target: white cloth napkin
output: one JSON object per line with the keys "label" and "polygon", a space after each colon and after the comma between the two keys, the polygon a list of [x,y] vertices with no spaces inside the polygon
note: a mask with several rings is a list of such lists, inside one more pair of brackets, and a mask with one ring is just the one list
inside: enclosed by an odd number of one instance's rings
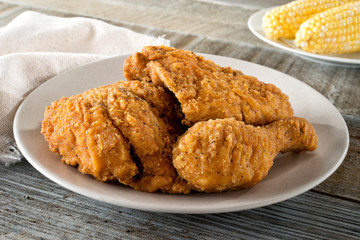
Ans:
{"label": "white cloth napkin", "polygon": [[98,20],[80,17],[64,18],[51,16],[31,11],[27,11],[18,16],[6,26],[0,29],[0,162],[11,164],[21,160],[21,154],[17,149],[13,137],[12,129],[13,119],[17,108],[29,92],[48,79],[66,70],[94,61],[117,55],[132,54],[147,45],[167,45],[171,43],[162,37],[153,37],[137,33],[125,28],[117,27]]}

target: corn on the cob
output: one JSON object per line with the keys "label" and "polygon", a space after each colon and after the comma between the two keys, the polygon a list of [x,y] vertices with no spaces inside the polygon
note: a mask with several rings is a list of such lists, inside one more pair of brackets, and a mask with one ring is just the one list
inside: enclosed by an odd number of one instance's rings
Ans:
{"label": "corn on the cob", "polygon": [[297,0],[273,9],[265,14],[262,20],[262,26],[264,30],[267,37],[274,40],[281,38],[294,39],[296,33],[303,22],[315,14],[326,10],[330,8],[336,7],[348,2],[355,1],[353,0]]}
{"label": "corn on the cob", "polygon": [[314,16],[306,21],[301,25],[299,30],[296,34],[295,45],[306,51],[314,53],[325,54],[333,53],[336,54],[360,51],[360,1],[352,2],[333,8],[327,10]]}

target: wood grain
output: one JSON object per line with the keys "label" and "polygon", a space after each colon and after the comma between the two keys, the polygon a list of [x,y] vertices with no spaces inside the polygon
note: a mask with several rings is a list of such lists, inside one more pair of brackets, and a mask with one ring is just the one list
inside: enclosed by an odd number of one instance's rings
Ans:
{"label": "wood grain", "polygon": [[191,1],[141,0],[130,1],[122,0],[63,1],[57,0],[10,0],[0,2],[0,26],[4,26],[23,11],[34,10],[53,15],[66,17],[81,16],[97,18],[112,24],[154,36],[164,35],[171,40],[173,46],[198,52],[232,57],[260,64],[280,71],[299,79],[317,90],[333,103],[343,115],[349,129],[350,139],[349,151],[343,163],[335,173],[320,185],[301,195],[283,202],[258,209],[222,214],[187,215],[147,212],[115,206],[93,200],[69,191],[50,181],[39,173],[25,160],[13,166],[0,166],[0,239],[240,239],[360,239],[360,100],[360,68],[350,68],[328,65],[310,61],[275,48],[259,40],[251,34],[247,27],[247,19],[251,14],[264,7],[285,2],[286,0],[258,1],[206,0]]}
{"label": "wood grain", "polygon": [[241,238],[266,239],[280,238],[286,236],[292,239],[314,239],[320,232],[323,239],[356,239],[360,237],[359,227],[360,221],[358,217],[360,210],[360,203],[337,198],[330,198],[320,193],[311,191],[289,200],[267,207],[239,212],[219,214],[189,215],[146,212],[119,207],[89,199],[65,189],[47,179],[35,170],[24,160],[20,164],[10,167],[0,166],[1,176],[0,190],[2,202],[0,206],[0,236],[5,239],[18,239],[22,237],[37,239],[102,239],[123,239],[124,235],[131,239],[237,239]]}
{"label": "wood grain", "polygon": [[57,0],[17,0],[8,2],[12,4],[1,4],[4,9],[8,8],[3,24],[10,20],[22,11],[29,10],[34,10],[58,16],[70,17],[75,16],[81,16],[97,18],[118,26],[126,27],[135,31],[155,36],[164,35],[171,40],[173,46],[198,52],[222,55],[241,59],[257,63],[286,73],[306,83],[327,97],[342,113],[355,116],[360,116],[360,101],[353,101],[360,91],[360,68],[354,68],[340,67],[311,61],[275,48],[255,37],[248,29],[247,19],[260,8],[243,8],[239,5],[221,5],[198,1],[185,0],[179,1],[153,0],[149,1],[143,0],[132,1],[118,0],[105,1],[97,0],[90,1],[84,0],[69,3]]}
{"label": "wood grain", "polygon": [[358,117],[343,115],[348,127],[350,137],[350,141],[348,153],[342,164],[333,175],[324,182],[315,188],[315,190],[325,193],[351,199],[359,203],[360,203],[360,137],[360,118]]}

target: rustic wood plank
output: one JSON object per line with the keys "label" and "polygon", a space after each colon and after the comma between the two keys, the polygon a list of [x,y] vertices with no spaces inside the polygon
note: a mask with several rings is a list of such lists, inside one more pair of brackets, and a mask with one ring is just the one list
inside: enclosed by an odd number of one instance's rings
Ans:
{"label": "rustic wood plank", "polygon": [[[233,57],[261,64],[282,71],[303,81],[316,89],[326,96],[338,107],[341,112],[356,115],[360,115],[360,103],[355,101],[349,106],[348,102],[355,98],[360,91],[360,87],[356,86],[357,76],[360,76],[360,69],[352,68],[344,68],[329,66],[311,62],[293,55],[282,52],[283,51],[265,49],[243,43],[226,41],[197,35],[157,29],[158,28],[150,28],[138,25],[117,22],[115,24],[133,29],[133,30],[155,36],[165,34],[172,41],[173,46],[195,51]],[[350,150],[344,162],[339,169],[333,176],[315,189],[330,194],[336,194],[340,196],[357,200],[360,198],[359,187],[359,160],[359,149],[353,146],[358,146],[359,137],[356,132],[356,128],[349,126],[350,136],[351,134]],[[1,4],[0,9],[6,9],[6,12],[0,14],[3,18],[9,20],[28,8],[19,7],[15,5],[7,4]],[[333,81],[340,85],[348,86],[338,90],[333,86]],[[61,16],[69,16],[68,14],[62,13],[56,13]],[[343,76],[341,79],[335,79],[336,75]],[[329,72],[323,76],[322,72]],[[340,106],[344,105],[344,109]],[[314,71],[307,71],[311,69]]]}
{"label": "rustic wood plank", "polygon": [[[353,68],[339,67],[311,61],[275,48],[259,40],[249,32],[246,22],[249,16],[256,11],[232,6],[221,6],[203,2],[195,2],[188,0],[180,1],[170,1],[167,5],[162,1],[150,1],[140,0],[130,3],[124,0],[118,1],[99,1],[95,0],[87,3],[80,1],[75,4],[69,4],[56,0],[47,1],[43,0],[18,0],[14,2],[20,5],[22,10],[31,9],[59,16],[73,16],[78,15],[95,17],[115,25],[129,28],[135,31],[156,36],[164,35],[171,40],[173,46],[198,52],[215,54],[237,58],[257,63],[286,73],[306,83],[317,90],[330,100],[342,113],[356,116],[360,116],[360,101],[353,101],[360,91],[360,68]],[[170,27],[162,25],[167,23]],[[212,14],[213,10],[217,14]],[[196,15],[196,17],[189,16]]]}
{"label": "rustic wood plank", "polygon": [[223,5],[230,6],[241,6],[247,8],[259,8],[259,5],[263,7],[264,8],[285,4],[289,2],[288,0],[277,0],[265,1],[267,2],[260,0],[240,0],[242,1],[236,0],[197,0],[195,1],[203,2],[207,2],[213,4]]}
{"label": "rustic wood plank", "polygon": [[343,115],[348,127],[349,131],[350,139],[349,150],[347,155],[342,164],[333,175],[324,182],[315,188],[314,190],[320,191],[326,193],[335,195],[355,200],[360,202],[360,136],[360,117],[356,117],[347,115]]}
{"label": "rustic wood plank", "polygon": [[[257,39],[248,31],[245,20],[258,9],[258,0],[246,0],[238,5],[231,0],[229,5],[210,2],[215,0],[182,1],[148,0],[125,1],[127,0],[90,1],[80,0],[73,3],[55,0],[9,0],[0,2],[0,26],[4,26],[24,10],[34,10],[58,16],[87,16],[97,18],[118,26],[123,26],[138,32],[156,36],[165,34],[172,42],[173,46],[200,52],[215,54],[237,58],[267,66],[291,75],[313,87],[330,100],[341,112],[348,126],[350,135],[350,145],[348,155],[338,170],[327,180],[315,188],[299,196],[283,202],[262,208],[239,212],[221,214],[187,215],[146,212],[115,206],[93,200],[69,191],[50,181],[39,173],[25,160],[13,166],[0,166],[0,239],[360,239],[360,174],[360,102],[353,99],[358,99],[360,90],[360,69],[330,66],[310,61],[274,48]],[[284,0],[272,0],[273,3]]]}
{"label": "rustic wood plank", "polygon": [[240,238],[271,239],[284,237],[292,239],[313,239],[320,235],[325,239],[358,239],[360,235],[359,227],[360,221],[358,217],[360,210],[359,202],[348,201],[314,192],[308,192],[289,200],[270,206],[246,211],[222,214],[186,215],[147,212],[119,207],[89,199],[69,191],[50,181],[35,170],[28,162],[24,161],[19,164],[9,167],[1,166],[0,190],[2,202],[0,206],[0,238],[9,239],[18,239],[22,237],[33,239],[94,239],[99,238],[108,239],[236,239]]}
{"label": "rustic wood plank", "polygon": [[54,0],[1,0],[4,2],[56,15],[68,14],[86,16],[103,20],[108,22],[119,23],[131,23],[137,25],[193,34],[223,39],[227,39],[237,42],[245,42],[251,44],[268,48],[273,48],[272,46],[265,44],[250,33],[247,26],[247,21],[250,16],[264,6],[277,5],[288,2],[285,0],[275,0],[265,3],[262,1],[244,1],[244,3],[232,4],[216,4],[205,1],[184,0],[180,1],[154,0],[138,0],[134,1],[120,0],[110,0],[106,1],[98,0],[79,0],[75,2],[71,2]]}
{"label": "rustic wood plank", "polygon": [[14,18],[22,12],[24,11],[24,8],[20,6],[12,4],[2,3],[0,1],[0,27],[4,26],[7,24]]}

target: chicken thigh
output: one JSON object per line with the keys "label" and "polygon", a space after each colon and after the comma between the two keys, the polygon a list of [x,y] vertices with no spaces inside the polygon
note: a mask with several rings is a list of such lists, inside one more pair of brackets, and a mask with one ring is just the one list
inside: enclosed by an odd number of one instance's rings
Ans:
{"label": "chicken thigh", "polygon": [[139,80],[152,82],[156,85],[160,85],[165,87],[174,93],[181,105],[181,109],[185,116],[184,123],[190,126],[197,122],[212,119],[233,117],[248,124],[257,125],[261,125],[269,123],[282,118],[293,116],[293,111],[289,102],[288,96],[283,93],[275,86],[271,84],[265,84],[254,77],[245,75],[241,72],[227,67],[220,67],[213,62],[195,54],[189,51],[163,46],[148,46],[143,48],[141,53],[139,52],[130,57],[125,61],[124,68],[124,75],[129,80]]}

